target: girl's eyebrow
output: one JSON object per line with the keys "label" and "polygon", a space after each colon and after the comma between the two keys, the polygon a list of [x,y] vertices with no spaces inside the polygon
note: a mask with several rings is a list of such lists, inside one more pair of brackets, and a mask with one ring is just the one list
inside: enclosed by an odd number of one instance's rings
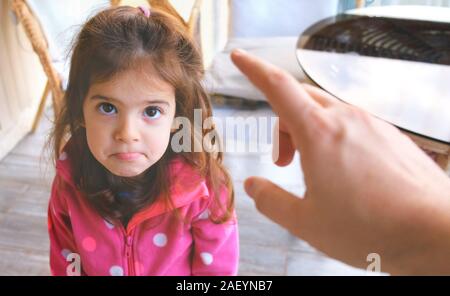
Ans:
{"label": "girl's eyebrow", "polygon": [[[94,95],[89,98],[92,100],[104,100],[112,102],[117,102],[115,103],[123,104],[121,100],[115,98],[103,96],[101,95]],[[143,101],[142,104],[163,104],[169,106],[170,106],[169,102],[162,100],[145,100],[147,101]]]}

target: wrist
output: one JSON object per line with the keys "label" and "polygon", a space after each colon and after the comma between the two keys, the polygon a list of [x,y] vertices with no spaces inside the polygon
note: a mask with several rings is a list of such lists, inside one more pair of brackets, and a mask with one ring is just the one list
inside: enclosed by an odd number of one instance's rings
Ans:
{"label": "wrist", "polygon": [[404,240],[410,244],[409,246],[405,246],[403,254],[399,255],[394,261],[390,272],[394,275],[432,275],[443,274],[450,275],[450,185],[448,191],[444,191],[429,198],[428,201],[435,201],[432,208],[424,208],[422,211],[423,215],[417,217],[416,221],[411,221],[412,224],[417,224],[418,226],[413,228],[418,230],[413,235],[414,237],[410,240]]}

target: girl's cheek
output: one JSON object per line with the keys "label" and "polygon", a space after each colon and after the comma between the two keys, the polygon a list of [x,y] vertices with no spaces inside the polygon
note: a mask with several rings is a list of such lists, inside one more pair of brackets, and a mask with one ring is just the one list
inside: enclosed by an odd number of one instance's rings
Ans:
{"label": "girl's cheek", "polygon": [[160,140],[171,138],[170,137],[171,133],[171,122],[161,122],[157,124],[147,125],[145,130],[146,138],[150,141],[155,141],[159,143],[165,142]]}
{"label": "girl's cheek", "polygon": [[170,126],[165,125],[159,126],[153,125],[155,126],[147,127],[145,132],[148,138],[155,139],[163,139],[170,136],[171,129],[170,131]]}
{"label": "girl's cheek", "polygon": [[164,115],[156,119],[145,118],[144,121],[150,129],[151,128],[164,128],[164,130],[167,126],[171,126],[173,120],[168,116],[164,116]]}
{"label": "girl's cheek", "polygon": [[100,125],[109,125],[113,124],[116,120],[116,117],[114,116],[108,116],[101,114],[100,115],[98,111],[93,117],[94,121],[95,124]]}

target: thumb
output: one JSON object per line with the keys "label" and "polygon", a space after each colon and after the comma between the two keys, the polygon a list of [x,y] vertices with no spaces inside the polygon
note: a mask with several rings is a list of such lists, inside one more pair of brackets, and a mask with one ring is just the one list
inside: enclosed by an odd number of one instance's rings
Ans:
{"label": "thumb", "polygon": [[285,190],[266,179],[257,177],[250,177],[245,181],[244,186],[248,195],[254,199],[256,207],[260,212],[295,235],[301,237],[305,223],[304,222],[307,218],[307,213],[306,200],[301,199],[297,196]]}

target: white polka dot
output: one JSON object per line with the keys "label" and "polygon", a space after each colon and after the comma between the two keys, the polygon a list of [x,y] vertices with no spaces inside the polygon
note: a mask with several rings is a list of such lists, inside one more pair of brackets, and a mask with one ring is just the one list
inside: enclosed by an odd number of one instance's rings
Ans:
{"label": "white polka dot", "polygon": [[63,161],[67,159],[67,153],[66,152],[62,152],[59,158],[62,162]]}
{"label": "white polka dot", "polygon": [[107,228],[112,229],[115,227],[114,225],[105,220],[104,221],[104,222],[107,227]]}
{"label": "white polka dot", "polygon": [[63,257],[63,258],[67,259],[67,256],[73,252],[67,249],[63,249],[61,252],[61,254]]}
{"label": "white polka dot", "polygon": [[205,210],[204,212],[200,214],[198,218],[201,219],[208,219],[209,217],[209,210]]}
{"label": "white polka dot", "polygon": [[123,271],[122,267],[115,265],[116,266],[112,266],[109,270],[110,275],[115,276],[123,276]]}
{"label": "white polka dot", "polygon": [[154,245],[155,245],[159,247],[164,247],[167,243],[167,236],[163,233],[158,233],[153,237],[153,241]]}
{"label": "white polka dot", "polygon": [[208,265],[212,264],[213,260],[213,258],[212,254],[211,254],[207,252],[202,252],[200,255],[202,260],[205,265]]}

